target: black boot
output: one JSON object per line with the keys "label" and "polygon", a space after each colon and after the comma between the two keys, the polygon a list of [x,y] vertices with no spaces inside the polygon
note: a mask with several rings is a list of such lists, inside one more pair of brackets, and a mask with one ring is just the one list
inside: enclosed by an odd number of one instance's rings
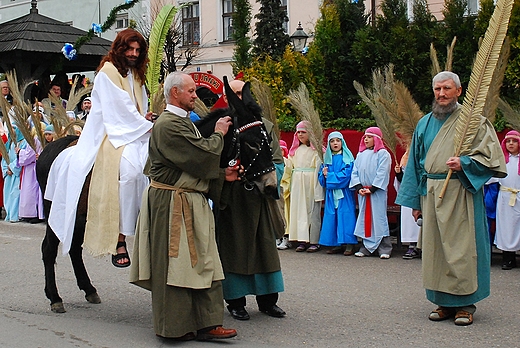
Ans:
{"label": "black boot", "polygon": [[516,268],[516,254],[515,252],[507,251],[503,251],[503,259],[502,270],[511,270],[512,268]]}

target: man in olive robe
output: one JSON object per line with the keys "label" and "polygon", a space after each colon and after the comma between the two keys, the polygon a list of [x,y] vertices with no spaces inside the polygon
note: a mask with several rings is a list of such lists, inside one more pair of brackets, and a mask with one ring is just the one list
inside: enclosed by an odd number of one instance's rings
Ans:
{"label": "man in olive robe", "polygon": [[189,75],[176,71],[166,78],[164,88],[167,106],[156,122],[150,139],[149,154],[151,183],[144,194],[134,242],[134,261],[131,266],[130,282],[151,291],[154,328],[157,336],[184,340],[197,339],[229,338],[237,335],[235,330],[222,328],[223,316],[223,298],[221,281],[224,277],[215,239],[214,218],[207,198],[219,193],[224,179],[235,180],[238,172],[228,168],[225,172],[219,168],[223,139],[231,123],[229,115],[219,119],[215,126],[215,131],[209,138],[203,138],[190,120],[189,113],[194,107],[194,102],[197,97],[195,83]]}
{"label": "man in olive robe", "polygon": [[[428,315],[430,320],[439,321],[455,317],[455,325],[468,325],[472,323],[475,310],[475,303],[490,295],[490,249],[482,187],[491,176],[502,177],[506,175],[504,158],[495,132],[490,122],[480,115],[472,115],[480,118],[476,135],[471,143],[469,151],[465,151],[458,157],[454,157],[454,146],[456,135],[455,125],[462,107],[456,102],[462,91],[459,77],[451,72],[441,72],[433,78],[433,89],[435,96],[432,112],[424,116],[419,122],[414,132],[409,159],[396,203],[413,209],[412,214],[416,220],[422,215],[423,223],[419,242],[423,251],[422,259],[423,284],[426,289],[427,299],[439,307]],[[439,198],[441,190],[450,168],[454,171],[443,198]]]}

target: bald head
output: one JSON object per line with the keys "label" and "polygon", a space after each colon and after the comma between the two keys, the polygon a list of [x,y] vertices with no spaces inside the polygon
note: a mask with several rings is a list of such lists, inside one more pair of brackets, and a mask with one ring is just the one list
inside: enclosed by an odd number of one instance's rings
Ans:
{"label": "bald head", "polygon": [[237,96],[241,99],[242,99],[242,89],[245,84],[243,81],[239,80],[232,80],[234,81],[230,81],[229,84],[230,87]]}

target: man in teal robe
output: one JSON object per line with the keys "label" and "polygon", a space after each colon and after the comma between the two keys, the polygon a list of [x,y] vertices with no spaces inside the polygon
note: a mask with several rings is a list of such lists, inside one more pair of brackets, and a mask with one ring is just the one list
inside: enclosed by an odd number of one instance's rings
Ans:
{"label": "man in teal robe", "polygon": [[[506,176],[505,163],[496,134],[490,122],[484,117],[477,115],[479,123],[477,131],[468,151],[463,152],[459,157],[454,157],[457,119],[462,107],[456,102],[462,91],[458,76],[451,72],[442,72],[434,77],[432,84],[435,96],[432,112],[424,116],[419,122],[414,133],[410,150],[410,155],[396,203],[413,209],[412,213],[416,220],[422,215],[423,223],[419,242],[423,251],[422,262],[423,282],[428,300],[438,305],[437,309],[430,313],[429,319],[435,321],[445,320],[455,316],[455,325],[468,325],[472,323],[475,310],[475,303],[490,295],[490,247],[487,234],[487,226],[483,194],[483,185],[491,176],[502,177]],[[449,169],[454,170],[443,198],[439,197]]]}

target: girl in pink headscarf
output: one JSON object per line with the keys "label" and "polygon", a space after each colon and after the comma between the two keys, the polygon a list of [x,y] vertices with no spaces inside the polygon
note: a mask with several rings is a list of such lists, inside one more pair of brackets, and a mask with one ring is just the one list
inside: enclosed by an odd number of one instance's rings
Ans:
{"label": "girl in pink headscarf", "polygon": [[284,190],[286,226],[286,231],[289,235],[289,240],[298,242],[297,252],[305,251],[310,252],[315,252],[320,249],[319,244],[321,221],[321,203],[324,198],[324,192],[318,181],[318,171],[321,165],[321,161],[317,151],[311,144],[309,140],[309,134],[311,127],[307,121],[302,121],[297,125],[293,140],[286,163],[285,171],[282,180],[282,185]]}
{"label": "girl in pink headscarf", "polygon": [[509,270],[516,267],[516,251],[520,249],[520,231],[518,227],[520,224],[520,166],[519,156],[520,146],[520,133],[514,130],[507,133],[501,144],[506,161],[507,177],[499,179],[500,189],[497,200],[495,244],[499,249],[503,251],[503,259],[502,270]]}
{"label": "girl in pink headscarf", "polygon": [[365,132],[360,143],[359,152],[355,160],[350,183],[350,188],[356,190],[358,194],[358,198],[359,212],[354,234],[362,239],[362,244],[359,251],[354,254],[358,257],[369,256],[377,250],[381,259],[386,259],[390,258],[392,248],[387,217],[386,213],[387,209],[387,187],[389,183],[391,164],[391,157],[388,151],[384,147],[381,130],[376,127],[370,127]]}

